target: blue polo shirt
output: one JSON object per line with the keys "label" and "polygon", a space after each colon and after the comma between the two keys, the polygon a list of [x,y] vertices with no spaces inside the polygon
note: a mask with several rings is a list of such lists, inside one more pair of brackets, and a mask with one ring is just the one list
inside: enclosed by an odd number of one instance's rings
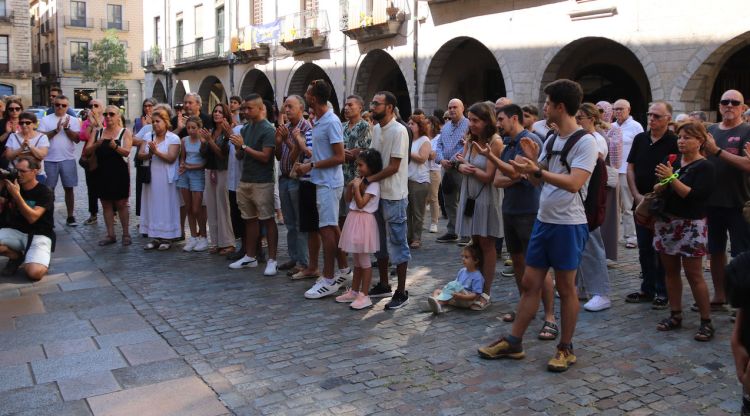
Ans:
{"label": "blue polo shirt", "polygon": [[[538,211],[541,191],[541,186],[535,186],[527,180],[524,179],[504,189],[504,196],[502,206],[502,213],[510,215],[536,215]],[[514,159],[517,155],[522,154],[520,144],[520,140],[524,137],[528,137],[536,142],[541,150],[544,146],[540,138],[536,135],[525,129],[512,139],[509,137],[504,138],[505,146],[501,155],[501,161],[508,162]]]}
{"label": "blue polo shirt", "polygon": [[[338,143],[343,143],[343,131],[341,122],[331,108],[326,113],[316,121],[312,129],[313,162],[317,162],[323,160],[331,158],[334,154],[332,145]],[[337,166],[326,168],[313,168],[311,172],[311,181],[318,186],[326,186],[332,188],[344,187],[344,181],[342,165],[335,165]]]}

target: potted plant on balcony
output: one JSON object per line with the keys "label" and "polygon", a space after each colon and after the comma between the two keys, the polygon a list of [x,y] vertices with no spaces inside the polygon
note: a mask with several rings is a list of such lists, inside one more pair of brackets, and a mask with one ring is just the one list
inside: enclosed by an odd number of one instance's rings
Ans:
{"label": "potted plant on balcony", "polygon": [[386,8],[386,13],[389,17],[389,20],[396,20],[397,16],[400,11],[400,9],[394,5],[393,1],[391,1],[389,7]]}
{"label": "potted plant on balcony", "polygon": [[151,58],[149,63],[152,67],[153,66],[161,64],[162,60],[162,57],[160,47],[157,45],[153,45],[150,50],[150,58]]}

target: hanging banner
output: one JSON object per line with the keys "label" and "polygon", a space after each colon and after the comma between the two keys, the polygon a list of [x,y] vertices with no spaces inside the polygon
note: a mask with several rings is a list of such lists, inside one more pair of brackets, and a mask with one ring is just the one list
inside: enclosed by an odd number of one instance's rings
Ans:
{"label": "hanging banner", "polygon": [[254,25],[253,30],[255,37],[255,44],[270,44],[275,42],[279,40],[280,36],[281,29],[280,20],[278,19],[273,22],[262,25]]}

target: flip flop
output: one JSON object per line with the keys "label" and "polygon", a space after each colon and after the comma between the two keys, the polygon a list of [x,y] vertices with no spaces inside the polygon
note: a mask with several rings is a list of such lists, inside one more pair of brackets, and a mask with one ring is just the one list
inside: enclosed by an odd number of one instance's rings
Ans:
{"label": "flip flop", "polygon": [[122,238],[121,242],[123,246],[128,246],[132,244],[132,240],[130,236],[128,235],[123,235]]}
{"label": "flip flop", "polygon": [[104,239],[99,241],[98,244],[100,246],[105,246],[115,244],[117,240],[116,239],[115,237],[108,237]]}

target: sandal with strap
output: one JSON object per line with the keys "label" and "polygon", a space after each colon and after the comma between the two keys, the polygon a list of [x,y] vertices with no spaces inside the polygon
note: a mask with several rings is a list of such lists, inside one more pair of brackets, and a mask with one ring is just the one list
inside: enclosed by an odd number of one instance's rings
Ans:
{"label": "sandal with strap", "polygon": [[559,329],[556,323],[548,321],[544,321],[543,325],[538,335],[538,339],[543,340],[555,340],[559,334]]}
{"label": "sandal with strap", "polygon": [[157,249],[160,251],[165,251],[170,249],[171,248],[171,244],[169,241],[163,240],[162,240],[158,246]]}
{"label": "sandal with strap", "polygon": [[699,329],[693,338],[697,341],[704,342],[710,341],[714,335],[714,328],[710,320],[701,320],[701,323]]}
{"label": "sandal with strap", "polygon": [[108,236],[108,237],[104,239],[99,241],[98,244],[100,246],[105,246],[115,244],[117,240],[116,239],[114,236]]}
{"label": "sandal with strap", "polygon": [[154,240],[153,240],[144,245],[144,250],[152,250],[158,247],[160,243],[161,242],[157,239],[156,239]]}
{"label": "sandal with strap", "polygon": [[130,235],[123,235],[122,238],[121,242],[122,246],[128,246],[132,244],[132,239]]}
{"label": "sandal with strap", "polygon": [[470,310],[477,311],[482,311],[486,309],[491,303],[490,296],[487,294],[483,293],[469,306]]}
{"label": "sandal with strap", "polygon": [[661,321],[657,324],[657,330],[662,331],[669,331],[683,327],[682,326],[682,311],[670,311],[670,317],[665,319]]}

